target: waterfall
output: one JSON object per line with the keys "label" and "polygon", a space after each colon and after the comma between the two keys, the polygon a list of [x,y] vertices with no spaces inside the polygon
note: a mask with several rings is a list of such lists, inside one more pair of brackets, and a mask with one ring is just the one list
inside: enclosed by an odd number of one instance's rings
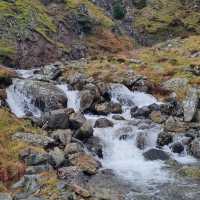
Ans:
{"label": "waterfall", "polygon": [[[137,120],[130,117],[130,110],[133,105],[137,105],[138,107],[147,106],[154,103],[160,104],[154,96],[141,92],[133,92],[123,85],[119,84],[112,84],[110,87],[110,93],[112,101],[116,102],[120,102],[123,108],[123,112],[121,115],[127,120],[118,121],[113,119],[111,114],[105,117],[114,123],[114,127],[104,128],[94,128],[94,135],[100,138],[103,145],[103,152],[104,158],[100,160],[104,168],[112,169],[116,174],[124,179],[141,185],[155,183],[166,182],[171,179],[170,174],[166,168],[166,164],[162,161],[149,161],[145,160],[143,155],[144,151],[156,146],[157,135],[162,131],[161,126],[150,121],[146,128],[141,128],[143,124],[148,123],[144,120]],[[13,83],[7,90],[7,102],[13,113],[14,113],[19,117],[25,117],[29,112],[36,116],[40,116],[41,112],[33,105],[32,105],[30,100],[19,88],[15,87],[15,79]],[[78,91],[71,90],[70,86],[66,84],[55,85],[66,94],[68,101],[68,107],[72,108],[77,112],[80,108],[80,95]],[[194,161],[194,158],[188,156],[186,152],[182,155],[172,153],[169,147],[166,145],[165,150],[170,153],[172,158],[176,159],[177,161],[190,163]],[[144,149],[139,149],[137,145],[137,139],[140,133],[145,135],[146,143]],[[86,117],[93,125],[97,119],[106,116],[87,114]],[[31,69],[27,71],[19,72],[25,78],[32,77],[34,73]],[[119,139],[123,135],[127,135],[127,139]]]}

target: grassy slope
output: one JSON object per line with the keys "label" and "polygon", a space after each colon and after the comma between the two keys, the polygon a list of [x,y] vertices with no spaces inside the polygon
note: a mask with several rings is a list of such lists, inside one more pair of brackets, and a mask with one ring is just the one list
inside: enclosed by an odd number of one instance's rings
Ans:
{"label": "grassy slope", "polygon": [[193,9],[193,8],[183,4],[183,1],[179,0],[151,0],[142,10],[138,10],[135,15],[135,21],[134,25],[137,30],[142,34],[149,35],[150,37],[154,37],[154,41],[160,41],[164,39],[167,35],[172,36],[191,34],[200,34],[200,14],[198,10]]}

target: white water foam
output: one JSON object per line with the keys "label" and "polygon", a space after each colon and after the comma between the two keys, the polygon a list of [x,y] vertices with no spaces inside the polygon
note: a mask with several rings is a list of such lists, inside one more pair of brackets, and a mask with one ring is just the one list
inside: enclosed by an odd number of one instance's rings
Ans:
{"label": "white water foam", "polygon": [[38,69],[31,69],[29,70],[16,70],[16,73],[22,78],[28,79],[29,78],[33,78],[35,74],[35,73],[39,71]]}
{"label": "white water foam", "polygon": [[60,84],[62,85],[57,85],[57,87],[63,91],[67,97],[68,99],[68,108],[72,108],[76,111],[79,111],[80,107],[80,96],[79,91],[74,90],[70,90],[68,85],[66,84]]}
{"label": "white water foam", "polygon": [[135,91],[135,92],[130,91],[127,87],[121,84],[111,84],[111,89],[110,91],[112,98],[113,101],[117,101],[121,103],[125,106],[130,106],[128,107],[135,105],[139,107],[147,106],[152,104],[155,103],[159,103],[156,99],[156,98],[149,94],[143,93],[144,92],[139,92]]}
{"label": "white water foam", "polygon": [[41,115],[41,114],[40,110],[31,103],[31,99],[30,99],[25,95],[23,94],[21,90],[15,87],[15,81],[17,81],[18,80],[13,80],[13,84],[6,89],[7,96],[7,100],[6,100],[13,114],[14,113],[17,117],[21,118],[26,116],[28,112],[31,113],[32,113],[32,115],[36,117],[40,117]]}

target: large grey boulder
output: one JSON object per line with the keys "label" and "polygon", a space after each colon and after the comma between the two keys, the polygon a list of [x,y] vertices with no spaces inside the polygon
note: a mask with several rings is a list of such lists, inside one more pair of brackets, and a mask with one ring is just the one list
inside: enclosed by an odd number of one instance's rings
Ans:
{"label": "large grey boulder", "polygon": [[67,107],[67,102],[68,100],[64,92],[55,85],[54,84],[40,81],[32,80],[25,80],[15,79],[13,82],[13,88],[14,92],[23,94],[28,100],[29,98],[30,103],[41,110],[42,112],[46,112],[62,108]]}
{"label": "large grey boulder", "polygon": [[73,129],[78,129],[86,122],[86,118],[85,117],[82,113],[78,112],[76,113],[72,113],[69,118],[70,123],[70,127]]}
{"label": "large grey boulder", "polygon": [[153,148],[151,149],[150,149],[143,153],[143,157],[144,155],[145,159],[150,160],[164,160],[162,161],[166,160],[169,160],[170,158],[170,156],[165,152],[159,149]]}
{"label": "large grey boulder", "polygon": [[49,162],[53,165],[52,166],[56,168],[60,167],[65,163],[66,159],[65,160],[65,155],[64,151],[63,151],[57,147],[54,148],[54,149],[49,152],[49,158],[50,156],[49,160],[50,158]]}
{"label": "large grey boulder", "polygon": [[100,118],[96,120],[94,127],[96,128],[100,128],[113,127],[114,126],[113,122],[109,120],[106,118]]}
{"label": "large grey boulder", "polygon": [[45,128],[54,129],[68,129],[69,127],[69,117],[67,111],[68,110],[62,109],[57,109],[59,110],[54,110],[50,112],[47,112],[42,115],[42,119],[43,125]]}
{"label": "large grey boulder", "polygon": [[185,100],[183,105],[184,111],[184,119],[187,123],[188,122],[192,121],[196,113],[199,100],[197,89],[193,88],[190,88],[187,95],[186,100]]}
{"label": "large grey boulder", "polygon": [[93,95],[90,90],[83,90],[82,92],[81,90],[80,101],[80,107],[82,111],[86,111],[90,109],[94,101],[95,95],[94,97],[94,93]]}

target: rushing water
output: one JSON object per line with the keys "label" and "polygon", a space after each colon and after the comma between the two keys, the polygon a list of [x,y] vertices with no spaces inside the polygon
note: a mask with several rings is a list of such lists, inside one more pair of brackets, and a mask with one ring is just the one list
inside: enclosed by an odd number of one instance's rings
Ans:
{"label": "rushing water", "polygon": [[[160,103],[151,95],[140,92],[131,92],[126,86],[119,84],[113,84],[110,88],[110,93],[113,101],[122,103],[123,111],[122,115],[126,120],[119,121],[113,120],[111,114],[105,117],[114,122],[114,127],[106,128],[94,128],[94,135],[101,139],[103,146],[103,151],[104,157],[101,161],[104,168],[112,169],[115,173],[124,179],[139,185],[143,185],[147,184],[148,186],[154,183],[165,183],[173,180],[163,161],[146,161],[143,156],[144,151],[156,146],[156,139],[161,130],[161,126],[148,121],[149,126],[141,130],[141,126],[146,123],[146,121],[138,120],[138,124],[136,119],[132,119],[130,115],[130,110],[133,105],[136,105],[140,107],[149,105],[155,103]],[[7,101],[13,113],[15,113],[19,118],[26,115],[25,109],[31,111],[35,116],[39,116],[40,112],[36,107],[32,105],[27,97],[16,88],[15,88],[14,84],[7,89]],[[74,108],[74,110],[78,111],[80,107],[80,96],[78,91],[69,90],[71,89],[67,84],[56,85],[65,93],[68,98],[68,107]],[[187,155],[187,153],[180,155],[172,153],[169,147],[165,147],[165,150],[169,152],[173,158],[182,163],[188,163],[195,162],[195,159]],[[145,134],[147,143],[144,150],[139,149],[137,146],[137,136],[142,133]],[[17,71],[24,78],[34,77],[34,74],[32,70],[28,71]],[[96,120],[103,116],[91,115],[87,114],[86,117],[93,125]],[[120,140],[119,137],[126,133],[129,137],[125,140]]]}

